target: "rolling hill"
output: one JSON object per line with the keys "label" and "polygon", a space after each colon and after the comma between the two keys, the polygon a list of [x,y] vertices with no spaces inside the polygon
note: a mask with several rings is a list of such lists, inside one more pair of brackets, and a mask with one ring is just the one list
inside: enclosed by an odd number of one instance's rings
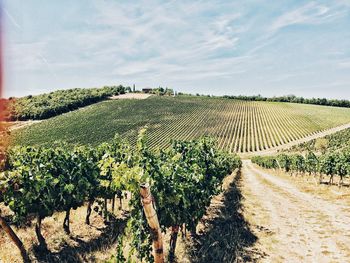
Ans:
{"label": "rolling hill", "polygon": [[203,135],[208,135],[217,139],[220,148],[233,152],[253,152],[267,149],[305,137],[329,128],[350,122],[350,109],[333,107],[289,103],[245,101],[215,98],[190,96],[168,97],[153,96],[144,100],[108,100],[55,117],[13,132],[13,144],[27,145],[40,144],[49,145],[60,139],[69,143],[89,144],[96,145],[101,142],[111,140],[116,132],[132,143],[135,143],[137,132],[142,126],[147,126],[149,143],[152,148],[165,148],[169,146],[171,139],[187,140],[197,138]]}

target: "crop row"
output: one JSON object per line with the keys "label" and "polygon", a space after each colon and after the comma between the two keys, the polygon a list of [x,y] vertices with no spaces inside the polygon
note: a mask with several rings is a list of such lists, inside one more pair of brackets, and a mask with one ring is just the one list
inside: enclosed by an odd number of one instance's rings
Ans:
{"label": "crop row", "polygon": [[276,103],[215,100],[216,103],[208,102],[206,106],[189,104],[182,109],[186,113],[177,115],[173,114],[169,116],[165,115],[156,125],[150,126],[150,143],[151,147],[167,148],[169,138],[186,139],[192,139],[204,134],[212,136],[218,140],[219,147],[230,152],[252,152],[266,149],[290,142],[323,130],[330,127],[330,123],[319,118],[315,118],[311,119],[305,112],[297,112],[294,107],[288,107],[289,105],[283,105]]}
{"label": "crop row", "polygon": [[[41,248],[47,249],[45,240],[41,233],[41,222],[43,218],[51,216],[55,212],[61,211],[66,213],[63,225],[64,230],[69,234],[70,211],[88,203],[86,221],[88,225],[92,203],[96,201],[104,203],[101,207],[106,220],[108,220],[107,199],[114,199],[114,195],[121,195],[121,191],[126,191],[131,194],[130,205],[132,209],[129,221],[127,234],[133,237],[132,245],[136,245],[130,249],[131,257],[137,257],[140,262],[146,258],[149,262],[150,242],[150,236],[140,202],[140,185],[148,182],[157,205],[157,212],[160,216],[160,225],[163,230],[171,228],[175,230],[182,226],[194,232],[198,221],[202,218],[213,195],[217,194],[223,178],[241,165],[239,158],[217,149],[213,140],[205,137],[191,142],[175,141],[167,151],[157,153],[151,152],[146,144],[145,132],[141,131],[134,149],[117,137],[110,143],[104,143],[96,147],[78,146],[71,148],[64,144],[53,147],[16,147],[8,150],[5,166],[0,178],[0,200],[11,209],[14,214],[13,222],[21,224],[36,216],[36,235]],[[17,246],[22,247],[17,238]]]}
{"label": "crop row", "polygon": [[20,145],[46,144],[51,146],[55,140],[97,145],[102,142],[110,140],[116,132],[120,134],[129,141],[132,145],[136,145],[137,132],[141,127],[148,126],[148,134],[149,144],[152,149],[158,148],[165,149],[171,145],[169,140],[192,140],[207,135],[216,139],[220,148],[232,152],[253,152],[271,148],[321,131],[332,127],[350,122],[350,109],[298,104],[271,102],[260,102],[231,100],[215,98],[181,96],[177,97],[163,97],[153,96],[147,99],[139,101],[134,100],[106,101],[35,124],[13,133],[14,137],[13,142]]}
{"label": "crop row", "polygon": [[314,152],[310,151],[305,155],[299,154],[280,154],[276,156],[257,156],[252,158],[252,162],[257,164],[262,167],[270,169],[281,169],[286,172],[299,174],[320,175],[320,182],[322,182],[323,175],[326,175],[330,177],[329,184],[333,184],[334,176],[339,176],[339,185],[342,185],[344,177],[350,177],[350,149],[345,149],[342,151],[332,151],[322,155],[316,155]]}

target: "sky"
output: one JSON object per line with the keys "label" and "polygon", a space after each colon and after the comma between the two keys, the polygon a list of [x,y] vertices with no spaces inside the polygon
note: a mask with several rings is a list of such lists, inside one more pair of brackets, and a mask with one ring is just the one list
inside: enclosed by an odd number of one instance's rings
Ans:
{"label": "sky", "polygon": [[161,86],[184,92],[217,95],[252,95],[275,96],[293,94],[299,96],[350,99],[350,0],[316,1],[232,1],[170,1],[62,0],[58,1],[36,0],[3,0],[2,11],[4,33],[5,97],[33,95],[60,89],[99,87],[106,85],[134,85],[138,88]]}

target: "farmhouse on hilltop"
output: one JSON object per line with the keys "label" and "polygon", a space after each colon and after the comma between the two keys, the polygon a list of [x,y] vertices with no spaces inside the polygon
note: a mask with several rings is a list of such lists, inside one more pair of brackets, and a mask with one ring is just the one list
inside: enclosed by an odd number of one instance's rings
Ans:
{"label": "farmhouse on hilltop", "polygon": [[152,93],[152,88],[143,88],[142,91],[144,93]]}

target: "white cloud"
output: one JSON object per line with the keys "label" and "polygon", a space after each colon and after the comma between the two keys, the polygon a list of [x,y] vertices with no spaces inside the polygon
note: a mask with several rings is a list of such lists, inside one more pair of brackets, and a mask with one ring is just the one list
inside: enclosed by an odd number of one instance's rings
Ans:
{"label": "white cloud", "polygon": [[348,68],[350,68],[350,59],[344,59],[338,62],[338,67],[343,69]]}
{"label": "white cloud", "polygon": [[316,2],[311,2],[294,10],[286,13],[278,17],[273,23],[270,28],[270,31],[278,31],[278,30],[291,25],[300,24],[319,24],[331,21],[331,20],[335,19],[343,14],[343,11],[337,10],[331,10],[331,8],[327,6],[315,3]]}
{"label": "white cloud", "polygon": [[6,8],[2,8],[4,13],[5,13],[12,25],[14,25],[17,29],[22,30],[22,28],[13,16],[10,14]]}
{"label": "white cloud", "polygon": [[15,67],[15,69],[24,70],[36,70],[41,68],[46,65],[39,55],[43,49],[44,51],[46,44],[43,40],[39,42],[22,43],[12,44],[8,46],[5,54],[5,59],[10,62],[12,67]]}
{"label": "white cloud", "polygon": [[[307,32],[307,36],[301,34],[303,27],[298,27],[298,37],[282,34],[289,25],[320,25],[319,31],[325,23],[332,22],[345,16],[349,10],[344,3],[325,3],[313,2],[294,8],[288,8],[285,3],[276,2],[263,5],[254,1],[243,4],[232,1],[155,1],[141,0],[136,3],[129,1],[86,1],[89,7],[84,16],[77,3],[73,1],[71,13],[54,21],[58,25],[43,31],[38,30],[46,23],[39,18],[23,22],[26,37],[25,40],[16,24],[21,25],[15,20],[11,22],[11,17],[7,16],[8,23],[13,23],[9,52],[5,52],[5,57],[11,64],[14,72],[21,76],[16,78],[19,87],[24,84],[32,87],[65,88],[63,87],[101,85],[121,82],[149,86],[172,85],[176,88],[196,85],[209,90],[212,83],[220,83],[223,93],[230,93],[232,86],[253,92],[262,93],[261,87],[282,90],[284,85],[290,86],[301,79],[307,79],[307,75],[319,70],[321,76],[326,67],[347,68],[349,64],[347,60],[341,60],[347,56],[348,38],[345,34],[347,22],[340,24],[333,37],[328,37],[327,31],[322,31],[323,36],[317,32]],[[21,79],[22,75],[30,75],[32,83]],[[52,76],[56,76],[57,81],[52,84]],[[309,82],[317,85],[316,78]],[[329,52],[335,53],[334,57],[330,57]],[[15,15],[14,9],[7,10]],[[335,41],[331,39],[340,39],[343,41]]]}

